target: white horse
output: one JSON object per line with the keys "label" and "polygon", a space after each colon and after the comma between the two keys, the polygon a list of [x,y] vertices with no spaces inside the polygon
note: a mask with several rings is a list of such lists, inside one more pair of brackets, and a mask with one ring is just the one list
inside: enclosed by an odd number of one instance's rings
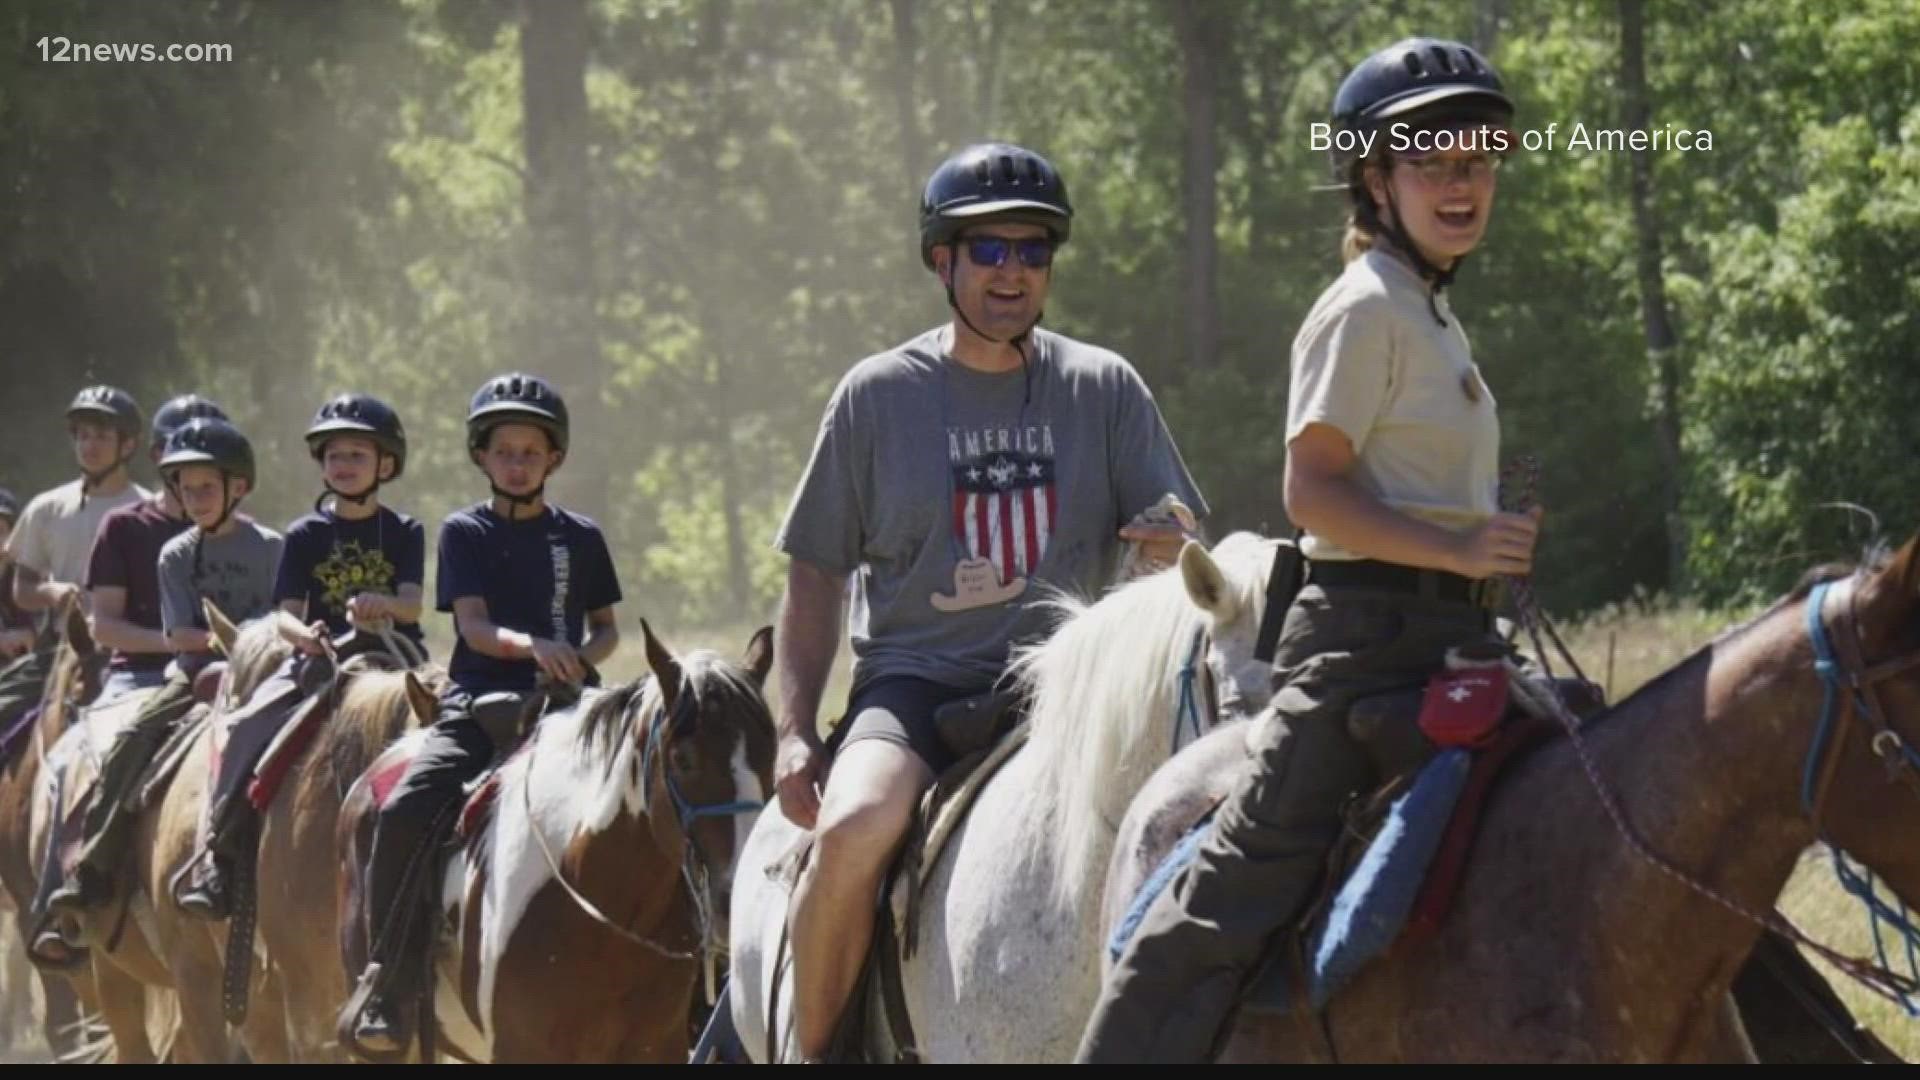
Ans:
{"label": "white horse", "polygon": [[[1252,657],[1276,541],[1235,533],[1209,553],[1196,543],[1183,550],[1178,573],[1160,573],[1120,587],[1092,605],[1058,600],[1064,619],[1050,639],[1018,655],[1014,671],[1032,700],[1029,740],[988,783],[934,865],[926,868],[916,953],[903,969],[905,999],[922,1060],[938,1062],[1038,1062],[1070,1060],[1100,988],[1102,888],[1117,827],[1136,791],[1175,748],[1200,735],[1215,717],[1182,718],[1182,675],[1203,632],[1212,639],[1203,660],[1225,699],[1238,698],[1238,708],[1258,710],[1271,697],[1271,668]],[[801,831],[772,807],[762,814],[738,861],[731,908],[731,1004],[735,1030],[756,1060],[766,1055],[768,1003],[790,892],[766,870],[792,849]],[[780,979],[780,1057],[793,1060],[791,978]]]}

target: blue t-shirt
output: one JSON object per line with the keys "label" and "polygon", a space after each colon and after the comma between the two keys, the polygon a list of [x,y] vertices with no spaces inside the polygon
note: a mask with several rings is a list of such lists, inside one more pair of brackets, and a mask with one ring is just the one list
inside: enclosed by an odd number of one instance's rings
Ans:
{"label": "blue t-shirt", "polygon": [[[365,591],[397,596],[401,585],[424,583],[424,529],[418,521],[383,506],[370,518],[350,521],[324,512],[302,516],[288,528],[273,591],[274,606],[292,598],[306,601],[306,621],[323,620],[336,637],[352,629],[345,616],[350,598]],[[395,629],[417,644],[423,644],[419,624],[395,621]]]}
{"label": "blue t-shirt", "polygon": [[[498,626],[578,647],[584,642],[585,613],[618,603],[622,596],[604,537],[592,519],[551,506],[539,517],[511,522],[497,514],[487,502],[451,513],[440,528],[438,555],[437,609],[451,613],[455,599],[477,596],[486,602],[489,620]],[[458,634],[448,674],[456,687],[476,691],[532,689],[539,668],[531,658],[506,660],[476,653]]]}

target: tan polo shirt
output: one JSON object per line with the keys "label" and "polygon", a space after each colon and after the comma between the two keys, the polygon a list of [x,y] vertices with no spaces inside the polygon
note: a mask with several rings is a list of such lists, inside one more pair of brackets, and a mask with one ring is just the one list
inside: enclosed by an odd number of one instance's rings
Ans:
{"label": "tan polo shirt", "polygon": [[83,482],[78,479],[36,495],[27,505],[6,545],[14,560],[50,581],[84,585],[92,546],[101,519],[112,510],[152,498],[152,493],[135,483],[113,496],[83,495]]}
{"label": "tan polo shirt", "polygon": [[[1398,511],[1454,531],[1469,531],[1498,509],[1499,433],[1496,403],[1472,359],[1469,342],[1442,294],[1437,303],[1448,324],[1442,327],[1429,310],[1427,286],[1410,267],[1395,257],[1374,249],[1351,262],[1310,311],[1293,345],[1286,437],[1288,444],[1311,423],[1326,423],[1347,435],[1357,457],[1353,481]],[[1308,532],[1301,547],[1310,560],[1351,560],[1358,556]]]}

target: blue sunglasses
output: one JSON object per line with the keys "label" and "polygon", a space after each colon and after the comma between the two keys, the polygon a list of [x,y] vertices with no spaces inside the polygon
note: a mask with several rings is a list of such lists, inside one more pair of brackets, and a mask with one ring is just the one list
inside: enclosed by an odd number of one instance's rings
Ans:
{"label": "blue sunglasses", "polygon": [[1010,256],[1017,256],[1021,264],[1032,269],[1043,269],[1050,266],[1054,256],[1055,242],[1049,237],[1016,239],[994,236],[971,236],[962,239],[969,262],[978,267],[999,267],[1004,265]]}

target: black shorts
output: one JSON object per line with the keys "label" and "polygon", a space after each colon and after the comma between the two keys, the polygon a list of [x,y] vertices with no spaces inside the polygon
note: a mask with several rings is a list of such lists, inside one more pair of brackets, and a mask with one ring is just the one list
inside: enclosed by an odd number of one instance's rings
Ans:
{"label": "black shorts", "polygon": [[828,748],[836,754],[848,744],[867,739],[883,740],[912,750],[938,776],[955,762],[936,732],[934,712],[944,704],[985,693],[988,688],[957,688],[914,676],[881,676],[857,688],[850,697],[845,718],[828,739]]}

